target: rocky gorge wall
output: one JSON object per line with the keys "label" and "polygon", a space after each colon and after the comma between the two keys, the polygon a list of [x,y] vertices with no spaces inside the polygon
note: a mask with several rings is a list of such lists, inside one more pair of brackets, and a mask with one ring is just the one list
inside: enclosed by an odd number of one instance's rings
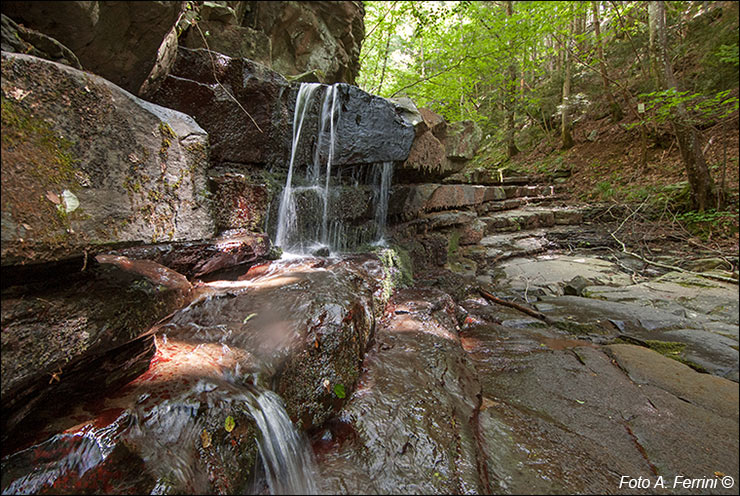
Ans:
{"label": "rocky gorge wall", "polygon": [[[200,294],[191,281],[240,266],[244,269],[274,256],[265,229],[267,212],[285,180],[299,77],[294,82],[256,60],[187,46],[195,23],[182,27],[188,5],[168,2],[10,2],[3,3],[2,68],[2,264],[3,268],[2,345],[3,442],[15,437],[14,447],[27,441],[22,427],[31,414],[40,419],[62,404],[74,404],[83,390],[112,389],[141,375],[155,355],[154,326]],[[459,169],[475,150],[477,138],[472,123],[447,126],[439,116],[368,94],[349,84],[338,83],[337,96],[341,107],[335,165],[345,171],[389,161],[408,171],[404,181],[439,179]],[[338,65],[316,70],[315,58],[289,58],[271,44],[269,64],[288,73],[312,71],[323,82],[352,81],[356,72],[346,60],[358,60],[361,4],[344,2],[344,11],[309,4],[277,3],[238,13],[244,4],[194,3],[212,41],[248,21],[272,33],[281,24],[316,18],[322,49],[303,39],[301,49]],[[304,368],[299,354],[311,350],[312,340],[296,356],[275,370],[293,418],[313,427],[340,405],[321,388],[308,394],[290,379]],[[384,284],[360,309],[349,306],[340,314],[337,329],[353,324],[361,338],[352,339],[351,355],[321,351],[347,362],[335,374],[349,384],[354,382],[373,320],[393,288]],[[341,210],[351,201],[366,205],[366,193],[348,183],[336,205]],[[310,129],[313,135],[297,160],[303,168],[311,163],[318,130]],[[322,314],[300,324],[323,327],[335,325]],[[369,277],[379,283],[391,276],[374,266]],[[367,209],[357,208],[357,221],[373,220]],[[300,408],[318,401],[308,418]],[[342,39],[326,45],[332,35]],[[148,17],[157,18],[149,30]],[[331,51],[343,49],[346,57]]]}

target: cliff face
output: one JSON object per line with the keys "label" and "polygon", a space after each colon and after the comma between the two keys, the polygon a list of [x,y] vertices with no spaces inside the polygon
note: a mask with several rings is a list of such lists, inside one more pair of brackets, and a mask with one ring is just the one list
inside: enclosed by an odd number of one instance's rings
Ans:
{"label": "cliff face", "polygon": [[245,13],[243,24],[254,28],[269,37],[271,44],[271,60],[273,69],[287,75],[293,75],[314,71],[318,81],[324,83],[345,82],[354,84],[360,68],[359,59],[361,44],[364,37],[364,9],[360,1],[279,2],[275,0],[266,2],[249,2],[250,8]]}
{"label": "cliff face", "polygon": [[266,1],[245,2],[206,2],[186,15],[186,20],[199,16],[198,26],[185,26],[182,44],[189,48],[202,48],[208,45],[211,49],[232,57],[244,57],[265,64],[287,77],[300,76],[307,81],[327,83],[343,82],[354,83],[359,71],[359,55],[364,33],[364,9],[361,2],[346,1],[290,2]]}
{"label": "cliff face", "polygon": [[266,65],[288,77],[297,76],[323,83],[354,82],[359,71],[359,55],[364,33],[364,9],[361,2],[152,2],[107,2],[87,1],[33,2],[9,1],[2,4],[2,13],[23,26],[22,30],[35,30],[54,39],[73,52],[84,69],[100,75],[133,93],[144,96],[154,91],[173,66],[178,46],[209,49],[236,58],[247,58]]}

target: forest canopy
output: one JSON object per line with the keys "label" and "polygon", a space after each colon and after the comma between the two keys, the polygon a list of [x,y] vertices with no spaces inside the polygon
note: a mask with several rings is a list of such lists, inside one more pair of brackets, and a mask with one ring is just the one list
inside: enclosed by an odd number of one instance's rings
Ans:
{"label": "forest canopy", "polygon": [[[673,125],[673,133],[684,145],[693,139],[689,129],[703,128],[729,118],[737,119],[738,57],[737,5],[730,2],[626,2],[604,1],[580,2],[366,1],[366,37],[362,47],[358,84],[367,91],[389,98],[410,97],[418,107],[430,108],[450,121],[472,119],[482,127],[485,136],[501,145],[509,158],[540,141],[559,137],[562,150],[572,147],[571,126],[587,113],[609,115],[612,121],[639,132],[644,148],[662,125]],[[715,203],[721,194],[713,189],[693,203]],[[693,189],[702,187],[692,182],[693,161],[688,175]],[[654,5],[661,11],[649,12]],[[665,80],[667,68],[672,76]]]}

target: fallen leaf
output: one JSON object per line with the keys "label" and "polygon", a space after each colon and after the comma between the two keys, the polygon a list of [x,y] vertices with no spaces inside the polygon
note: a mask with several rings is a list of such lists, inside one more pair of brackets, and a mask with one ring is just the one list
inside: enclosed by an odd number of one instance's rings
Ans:
{"label": "fallen leaf", "polygon": [[714,474],[717,477],[725,477],[725,475],[724,473],[719,471],[715,471]]}
{"label": "fallen leaf", "polygon": [[64,202],[64,207],[67,214],[75,210],[79,207],[79,201],[77,197],[69,190],[65,189],[62,194]]}
{"label": "fallen leaf", "polygon": [[251,319],[256,316],[257,316],[257,313],[252,313],[248,315],[243,319],[243,323],[246,323]]}
{"label": "fallen leaf", "polygon": [[205,428],[201,434],[201,439],[203,448],[208,448],[211,444],[211,436]]}
{"label": "fallen leaf", "polygon": [[346,394],[345,387],[341,384],[336,384],[333,389],[336,396],[341,399],[345,398]]}
{"label": "fallen leaf", "polygon": [[51,202],[58,205],[60,204],[60,200],[58,195],[50,191],[47,191],[46,196]]}

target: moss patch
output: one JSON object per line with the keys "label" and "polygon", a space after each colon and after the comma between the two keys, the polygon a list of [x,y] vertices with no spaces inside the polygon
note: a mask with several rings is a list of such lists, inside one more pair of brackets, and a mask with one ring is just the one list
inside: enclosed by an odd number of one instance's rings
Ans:
{"label": "moss patch", "polygon": [[407,286],[413,284],[413,272],[411,260],[408,252],[397,246],[377,250],[376,253],[383,266],[384,271],[383,290],[382,296],[384,304],[388,300],[396,288],[402,286]]}
{"label": "moss patch", "polygon": [[49,192],[59,197],[65,188],[75,193],[79,188],[75,176],[79,161],[73,150],[73,142],[55,134],[50,124],[34,115],[21,104],[2,96],[1,106],[2,122],[2,211],[10,215],[16,227],[16,236],[21,241],[25,236],[32,237],[34,241],[57,247],[66,246],[69,237],[70,221],[83,214],[81,209],[61,215]]}

